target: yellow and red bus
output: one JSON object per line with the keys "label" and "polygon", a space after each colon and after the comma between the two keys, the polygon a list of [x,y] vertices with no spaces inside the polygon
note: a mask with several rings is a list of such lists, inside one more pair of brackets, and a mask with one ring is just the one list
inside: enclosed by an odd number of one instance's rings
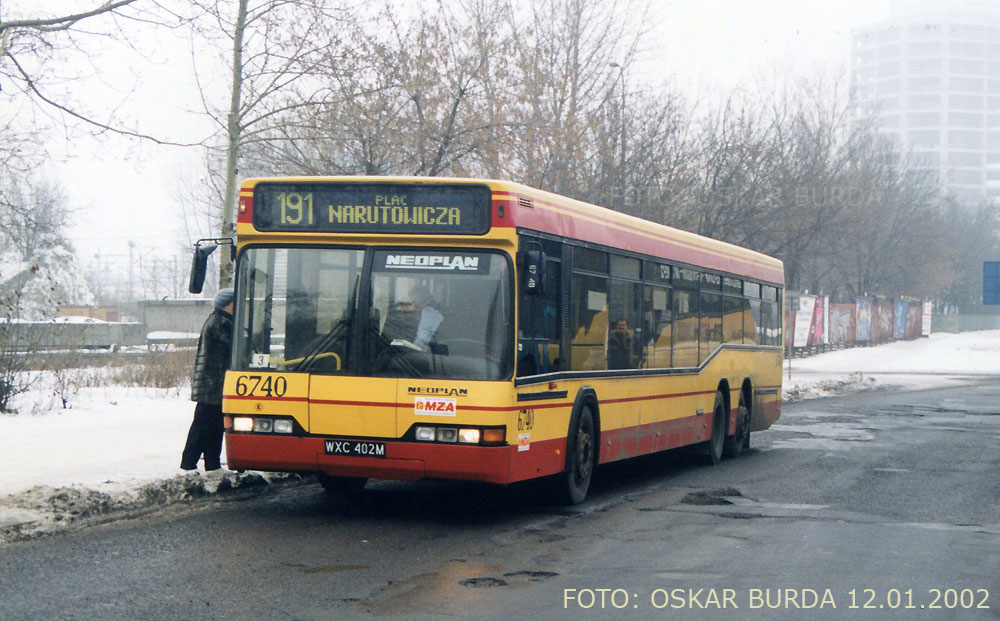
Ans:
{"label": "yellow and red bus", "polygon": [[780,415],[783,264],[756,252],[515,183],[494,180],[402,177],[287,177],[246,179],[241,187],[238,210],[234,352],[225,383],[226,449],[229,468],[317,474],[328,491],[357,490],[369,479],[417,480],[427,478],[475,480],[504,485],[539,477],[556,477],[565,499],[575,503],[584,500],[595,468],[600,464],[688,445],[702,444],[712,464],[749,446],[750,432],[768,428]]}

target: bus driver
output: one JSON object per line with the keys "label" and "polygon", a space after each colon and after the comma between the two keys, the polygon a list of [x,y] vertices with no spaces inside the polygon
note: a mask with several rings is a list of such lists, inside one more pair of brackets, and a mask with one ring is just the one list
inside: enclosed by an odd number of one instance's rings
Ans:
{"label": "bus driver", "polygon": [[443,315],[435,308],[436,304],[429,289],[426,285],[419,284],[412,287],[410,291],[410,296],[413,306],[420,311],[419,321],[413,343],[423,351],[428,351],[430,343],[443,319]]}

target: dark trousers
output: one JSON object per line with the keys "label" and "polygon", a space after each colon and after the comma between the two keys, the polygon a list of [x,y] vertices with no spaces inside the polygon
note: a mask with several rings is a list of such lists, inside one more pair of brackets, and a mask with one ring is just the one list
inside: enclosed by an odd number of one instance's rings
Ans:
{"label": "dark trousers", "polygon": [[221,406],[198,402],[196,406],[192,423],[188,433],[187,440],[183,452],[180,468],[187,470],[197,469],[198,459],[204,454],[205,471],[221,468],[220,460],[223,437],[223,416]]}

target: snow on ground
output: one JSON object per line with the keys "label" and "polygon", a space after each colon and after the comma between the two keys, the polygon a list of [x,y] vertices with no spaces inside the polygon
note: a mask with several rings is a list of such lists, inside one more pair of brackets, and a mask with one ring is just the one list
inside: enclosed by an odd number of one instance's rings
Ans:
{"label": "snow on ground", "polygon": [[873,347],[855,348],[825,353],[811,357],[786,360],[783,382],[783,395],[786,402],[854,391],[893,387],[917,389],[947,386],[960,383],[970,377],[1000,376],[1000,330],[956,334],[939,333],[918,340],[897,342]]}
{"label": "snow on ground", "polygon": [[[173,504],[190,502],[198,498],[248,493],[294,477],[231,472],[219,480],[179,471],[180,455],[193,412],[187,387],[170,389],[130,388],[89,382],[89,387],[68,387],[65,376],[43,375],[15,404],[18,415],[0,415],[0,543],[25,538],[71,526],[139,515]],[[962,382],[971,377],[1000,375],[1000,330],[959,334],[935,334],[929,338],[874,347],[843,350],[785,362],[784,397],[790,401],[885,387],[929,388]]]}

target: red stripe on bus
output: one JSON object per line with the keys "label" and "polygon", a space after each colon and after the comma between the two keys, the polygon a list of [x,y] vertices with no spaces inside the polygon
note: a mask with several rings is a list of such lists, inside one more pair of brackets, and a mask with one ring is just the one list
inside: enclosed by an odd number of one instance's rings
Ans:
{"label": "red stripe on bus", "polygon": [[270,401],[308,402],[308,397],[287,397],[267,396],[245,395],[242,396],[238,395],[224,395],[223,399],[234,400]]}
{"label": "red stripe on bus", "polygon": [[[408,408],[413,406],[413,402],[380,402],[310,399],[306,397],[278,397],[256,396],[242,396],[226,395],[224,399],[238,400],[308,402],[309,404],[343,406]],[[459,405],[459,409],[469,411],[513,412],[525,409],[546,409],[571,407],[574,402],[567,401],[554,403],[537,403],[508,406],[493,406]],[[708,395],[714,394],[716,390],[705,390],[679,393],[673,393],[611,399],[600,399],[599,404],[613,404]],[[730,392],[738,392],[740,388],[731,388]]]}
{"label": "red stripe on bus", "polygon": [[715,389],[708,391],[700,391],[658,395],[654,395],[639,397],[635,397],[616,399],[600,400],[600,404],[611,403],[620,403],[662,399],[679,398],[691,396],[707,395],[716,393]]}
{"label": "red stripe on bus", "polygon": [[400,407],[400,403],[388,402],[378,402],[356,401],[311,399],[309,399],[309,404],[324,405],[359,406],[380,407]]}

